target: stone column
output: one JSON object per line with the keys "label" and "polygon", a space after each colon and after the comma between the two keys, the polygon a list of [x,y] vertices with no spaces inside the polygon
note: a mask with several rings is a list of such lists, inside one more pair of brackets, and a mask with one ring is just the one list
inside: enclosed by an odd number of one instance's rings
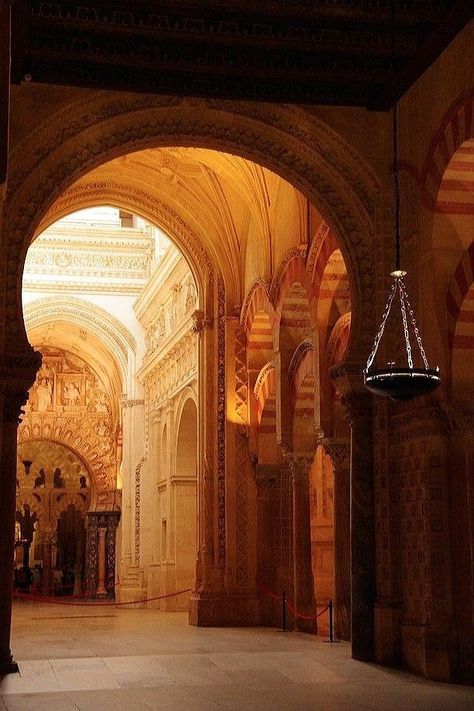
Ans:
{"label": "stone column", "polygon": [[[216,512],[218,495],[216,475],[219,456],[217,449],[216,424],[217,397],[216,387],[218,378],[225,378],[224,364],[216,361],[222,360],[218,353],[216,320],[202,311],[196,311],[193,315],[195,323],[193,329],[198,336],[198,382],[199,392],[198,413],[198,448],[197,519],[198,548],[196,578],[196,590],[191,595],[189,607],[189,623],[200,626],[211,625],[219,613],[215,611],[214,600],[222,596],[223,578],[223,569],[218,565],[217,536],[218,523]],[[214,310],[210,303],[208,312],[213,314]],[[214,284],[213,299],[216,297]]]}
{"label": "stone column", "polygon": [[[257,532],[256,537],[258,542],[257,553],[257,580],[271,591],[280,591],[280,586],[277,580],[277,556],[275,534],[275,528],[279,523],[275,520],[274,501],[275,493],[280,488],[280,465],[263,465],[255,464],[255,477],[257,489]],[[281,609],[267,593],[263,592],[260,595],[260,624],[279,625],[281,621]]]}
{"label": "stone column", "polygon": [[334,609],[335,634],[337,638],[347,641],[351,640],[351,607],[350,528],[350,442],[339,442],[326,437],[322,443],[332,460],[334,472]]}
{"label": "stone column", "polygon": [[453,620],[453,633],[456,648],[453,677],[458,682],[474,684],[474,504],[474,408],[466,405],[451,404],[448,411],[450,420],[449,513]]}
{"label": "stone column", "polygon": [[105,585],[105,534],[106,532],[104,528],[99,528],[98,533],[98,540],[97,544],[98,552],[98,560],[97,583],[96,597],[102,597],[106,594]]}
{"label": "stone column", "polygon": [[17,430],[21,409],[28,397],[28,389],[33,383],[42,358],[31,350],[17,359],[18,367],[11,364],[0,369],[0,404],[1,412],[0,433],[1,437],[0,470],[0,674],[16,672],[18,668],[12,657],[10,649],[10,639],[13,581],[15,526],[17,450]]}
{"label": "stone column", "polygon": [[86,574],[87,596],[91,598],[102,598],[115,599],[115,555],[116,531],[120,516],[120,511],[94,511],[87,514],[88,523],[87,528]]}
{"label": "stone column", "polygon": [[374,657],[375,549],[373,462],[372,419],[372,398],[366,391],[339,381],[337,385],[339,391],[344,393],[343,400],[351,425],[351,557],[351,624],[352,658],[362,661],[372,661]]}
{"label": "stone column", "polygon": [[[312,572],[309,483],[309,473],[315,457],[298,455],[290,452],[284,452],[284,458],[288,463],[292,486],[292,493],[293,523],[292,530],[293,552],[293,603],[295,608],[304,615],[311,616],[316,613],[316,604],[314,590],[314,581]],[[295,618],[295,629],[317,633],[317,621]]]}
{"label": "stone column", "polygon": [[13,660],[10,649],[10,629],[11,623],[14,553],[15,511],[16,499],[16,449],[17,427],[20,410],[26,399],[26,394],[13,399],[7,395],[2,395],[3,405],[2,450],[0,481],[0,675],[18,671],[18,666]]}

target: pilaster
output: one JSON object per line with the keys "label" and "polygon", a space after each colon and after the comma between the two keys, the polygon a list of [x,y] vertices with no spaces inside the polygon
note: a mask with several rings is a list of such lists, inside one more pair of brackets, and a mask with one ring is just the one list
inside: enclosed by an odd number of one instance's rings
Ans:
{"label": "pilaster", "polygon": [[333,463],[334,475],[334,615],[336,637],[343,640],[350,641],[351,637],[351,606],[350,531],[350,442],[338,441],[332,438],[324,438],[321,443],[330,456]]}
{"label": "pilaster", "polygon": [[374,504],[373,449],[372,427],[373,407],[372,397],[363,387],[361,366],[356,364],[346,364],[337,369],[332,375],[337,388],[342,394],[342,401],[351,426],[351,476],[350,480],[351,502],[350,520],[351,542],[351,626],[352,658],[362,661],[373,661],[375,640],[374,617],[375,589],[375,549]]}
{"label": "pilaster", "polygon": [[[285,450],[283,456],[288,464],[292,488],[292,516],[293,524],[292,528],[293,568],[293,595],[294,607],[303,615],[311,616],[315,614],[316,604],[314,590],[314,584],[311,561],[310,499],[309,494],[309,476],[314,457],[310,456],[299,455]],[[295,622],[295,628],[305,631],[317,633],[317,621],[296,617]]]}

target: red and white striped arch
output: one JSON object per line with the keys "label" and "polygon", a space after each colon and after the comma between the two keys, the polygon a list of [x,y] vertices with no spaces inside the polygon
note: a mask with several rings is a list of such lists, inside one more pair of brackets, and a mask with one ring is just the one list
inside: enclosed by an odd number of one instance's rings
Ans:
{"label": "red and white striped arch", "polygon": [[274,310],[270,302],[268,290],[266,284],[262,281],[258,279],[251,287],[242,308],[241,321],[246,332],[247,336],[247,346],[250,361],[255,360],[261,363],[263,358],[266,363],[273,350],[273,344],[272,327],[275,320],[275,315]]}
{"label": "red and white striped arch", "polygon": [[458,350],[474,349],[474,243],[473,241],[455,270],[454,277],[447,295],[448,329],[448,341],[451,348]]}
{"label": "red and white striped arch", "polygon": [[[419,181],[423,190],[425,204],[436,212],[451,214],[474,214],[474,140],[474,96],[470,95],[460,98],[450,109],[445,116],[429,147]],[[407,166],[414,173],[413,166]]]}
{"label": "red and white striped arch", "polygon": [[347,312],[340,317],[334,326],[328,340],[326,352],[328,367],[330,368],[340,362],[343,358],[349,341],[351,318],[351,312]]}
{"label": "red and white striped arch", "polygon": [[295,417],[301,417],[305,418],[314,417],[315,378],[314,367],[314,349],[313,344],[309,342],[305,342],[297,349],[290,365],[289,375],[292,383],[292,387],[294,410]]}
{"label": "red and white striped arch", "polygon": [[302,318],[307,319],[309,314],[309,280],[303,256],[299,250],[292,250],[283,261],[278,270],[273,281],[270,293],[275,307],[276,317],[282,326],[282,318],[285,319],[285,324],[289,326],[293,324],[298,325]]}
{"label": "red and white striped arch", "polygon": [[254,392],[257,400],[257,418],[260,433],[271,433],[276,432],[276,371],[275,366],[271,363],[267,363],[261,370],[259,374],[254,388]]}
{"label": "red and white striped arch", "polygon": [[339,247],[335,237],[331,230],[328,229],[322,240],[318,241],[315,239],[311,246],[307,262],[307,266],[311,282],[310,294],[312,301],[318,297],[326,266],[331,256]]}

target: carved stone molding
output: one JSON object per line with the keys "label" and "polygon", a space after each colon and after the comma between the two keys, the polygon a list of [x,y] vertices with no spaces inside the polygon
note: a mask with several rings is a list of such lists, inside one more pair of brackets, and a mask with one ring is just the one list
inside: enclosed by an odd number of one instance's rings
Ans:
{"label": "carved stone molding", "polygon": [[123,408],[131,408],[141,406],[145,404],[145,400],[143,399],[122,399],[121,402]]}
{"label": "carved stone molding", "polygon": [[319,119],[310,115],[311,130],[301,128],[302,113],[287,109],[234,102],[188,101],[165,97],[145,97],[138,95],[111,96],[106,93],[92,94],[85,109],[83,102],[73,102],[49,118],[13,149],[8,197],[5,203],[5,231],[8,254],[7,291],[10,295],[7,306],[8,347],[12,352],[24,336],[21,320],[20,294],[21,270],[27,247],[47,208],[80,176],[109,159],[132,150],[192,140],[194,145],[235,152],[275,170],[291,182],[300,186],[323,214],[329,215],[340,240],[354,292],[354,333],[358,333],[358,343],[353,337],[350,348],[362,350],[370,344],[373,320],[373,205],[381,189],[367,165],[345,141]]}
{"label": "carved stone molding", "polygon": [[114,350],[119,349],[122,362],[127,363],[129,350],[136,351],[136,340],[122,323],[102,308],[84,299],[70,296],[57,296],[38,299],[26,305],[24,309],[25,325],[30,329],[45,322],[61,319],[71,320],[83,324],[88,328],[94,326],[98,329],[102,336],[113,343]]}

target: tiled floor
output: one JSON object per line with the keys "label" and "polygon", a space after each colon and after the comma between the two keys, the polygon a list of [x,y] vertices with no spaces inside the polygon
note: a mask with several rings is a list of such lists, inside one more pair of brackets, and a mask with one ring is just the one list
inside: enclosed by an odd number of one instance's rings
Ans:
{"label": "tiled floor", "polygon": [[189,627],[184,614],[116,608],[91,608],[22,603],[14,609],[13,650],[20,667],[20,674],[6,676],[0,682],[0,711],[148,711],[152,709],[201,711],[213,711],[217,709],[271,711],[304,710],[330,711],[355,710],[409,711],[414,710],[474,711],[474,689],[428,682],[408,674],[352,661],[348,644],[325,644],[322,639],[299,633],[288,633],[267,629],[214,629]]}

